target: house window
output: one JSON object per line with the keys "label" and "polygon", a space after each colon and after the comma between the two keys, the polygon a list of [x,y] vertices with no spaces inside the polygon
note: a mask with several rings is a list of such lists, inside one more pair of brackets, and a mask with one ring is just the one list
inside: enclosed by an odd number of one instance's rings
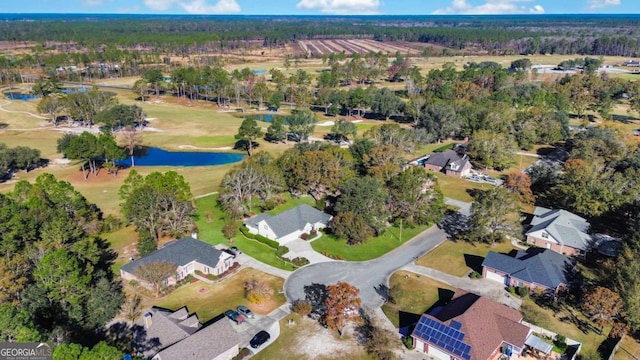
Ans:
{"label": "house window", "polygon": [[210,273],[209,267],[205,267],[205,273],[209,274],[209,271]]}
{"label": "house window", "polygon": [[541,234],[542,238],[547,239],[548,239],[549,236],[547,232],[543,231]]}

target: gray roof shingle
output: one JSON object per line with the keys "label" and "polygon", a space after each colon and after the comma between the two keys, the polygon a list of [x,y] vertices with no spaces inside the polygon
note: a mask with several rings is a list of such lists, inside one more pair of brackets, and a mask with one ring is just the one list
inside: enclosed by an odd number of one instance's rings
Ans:
{"label": "gray roof shingle", "polygon": [[129,273],[134,274],[137,266],[147,263],[160,261],[173,263],[179,266],[185,265],[195,260],[200,263],[215,268],[219,262],[222,251],[215,249],[212,245],[190,237],[173,241],[166,244],[161,248],[146,256],[124,265],[120,269]]}
{"label": "gray roof shingle", "polygon": [[540,207],[536,207],[534,211],[534,217],[531,222],[532,227],[525,233],[528,234],[544,229],[563,245],[569,246],[581,250],[586,250],[592,238],[586,233],[590,226],[586,219],[565,210],[557,209],[553,210]]}
{"label": "gray roof shingle", "polygon": [[184,307],[174,312],[159,308],[153,307],[144,313],[139,322],[140,326],[145,326],[145,317],[149,317],[150,324],[146,329],[146,338],[154,344],[154,348],[149,350],[148,355],[153,355],[157,350],[165,348],[174,344],[188,337],[199,329],[201,325],[198,320],[196,314],[189,316],[188,310]]}
{"label": "gray roof shingle", "polygon": [[545,249],[538,252],[527,252],[519,251],[515,257],[490,251],[483,261],[482,266],[494,269],[505,273],[514,278],[530,283],[534,283],[542,285],[555,290],[560,284],[567,284],[567,273],[573,265],[569,258],[565,256],[550,250]]}
{"label": "gray roof shingle", "polygon": [[313,224],[318,222],[327,223],[331,220],[331,215],[318,210],[306,204],[303,204],[283,212],[277,215],[273,216],[263,213],[251,218],[245,220],[245,224],[249,226],[256,227],[260,221],[265,220],[271,229],[273,230],[277,237],[282,237],[304,228],[309,223]]}
{"label": "gray roof shingle", "polygon": [[154,359],[165,360],[181,359],[182,360],[210,360],[227,351],[232,348],[239,346],[238,334],[233,328],[230,322],[226,318],[222,318],[214,323],[202,328],[190,336],[159,352]]}
{"label": "gray roof shingle", "polygon": [[[469,161],[468,156],[461,150],[449,150],[444,152],[439,153],[435,153],[426,160],[425,165],[431,165],[443,168],[447,167],[451,170],[462,170]],[[455,165],[453,169],[450,166],[451,164]]]}

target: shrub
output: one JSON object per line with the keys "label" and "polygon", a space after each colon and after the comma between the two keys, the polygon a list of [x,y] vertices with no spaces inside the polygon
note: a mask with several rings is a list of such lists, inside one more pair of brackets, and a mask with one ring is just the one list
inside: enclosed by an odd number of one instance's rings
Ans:
{"label": "shrub", "polygon": [[553,342],[555,346],[559,349],[564,352],[567,348],[566,337],[562,335],[558,334],[557,334]]}
{"label": "shrub", "polygon": [[217,280],[218,278],[219,277],[213,274],[206,274],[206,278],[210,280]]}
{"label": "shrub", "polygon": [[321,254],[332,259],[339,260],[344,260],[344,257],[339,255],[332,254],[326,251],[322,251]]}
{"label": "shrub", "polygon": [[135,280],[130,280],[128,284],[132,287],[134,287],[134,288],[139,286],[139,282]]}
{"label": "shrub", "polygon": [[292,311],[298,314],[303,317],[308,316],[311,312],[313,308],[312,303],[308,300],[295,300],[292,306]]}
{"label": "shrub", "polygon": [[516,294],[516,290],[514,286],[509,286],[508,288],[508,292],[512,295],[515,295]]}
{"label": "shrub", "polygon": [[525,297],[529,295],[529,290],[527,287],[523,286],[517,288],[517,292],[519,296],[524,298]]}
{"label": "shrub", "polygon": [[318,233],[319,232],[315,229],[312,229],[309,234],[311,237],[315,237]]}
{"label": "shrub", "polygon": [[241,360],[251,355],[251,351],[248,348],[244,347],[246,348],[242,348],[239,352],[232,360]]}
{"label": "shrub", "polygon": [[204,276],[205,275],[201,272],[203,271],[197,270],[194,271],[195,274],[200,276]]}
{"label": "shrub", "polygon": [[303,240],[309,240],[310,237],[308,233],[304,233],[300,235],[299,238]]}
{"label": "shrub", "polygon": [[289,252],[289,248],[285,246],[278,246],[276,250],[276,256],[281,257],[285,254]]}
{"label": "shrub", "polygon": [[240,232],[246,237],[250,239],[257,240],[257,241],[266,245],[274,249],[278,248],[279,244],[278,242],[257,234],[251,234],[247,228],[245,227],[241,227]]}
{"label": "shrub", "polygon": [[405,336],[407,337],[403,337],[402,340],[403,343],[407,349],[412,350],[414,349],[413,338],[409,336]]}
{"label": "shrub", "polygon": [[240,265],[238,262],[234,262],[226,271],[219,275],[219,278],[222,278],[227,276],[235,272],[236,269],[240,267]]}
{"label": "shrub", "polygon": [[119,218],[117,218],[112,215],[108,215],[106,218],[105,216],[102,227],[102,232],[113,232],[122,228],[123,223],[122,222]]}
{"label": "shrub", "polygon": [[470,278],[475,279],[481,279],[482,277],[482,276],[478,271],[474,271],[470,274]]}
{"label": "shrub", "polygon": [[303,257],[296,257],[290,261],[293,265],[297,267],[301,267],[309,264],[310,262],[307,258]]}

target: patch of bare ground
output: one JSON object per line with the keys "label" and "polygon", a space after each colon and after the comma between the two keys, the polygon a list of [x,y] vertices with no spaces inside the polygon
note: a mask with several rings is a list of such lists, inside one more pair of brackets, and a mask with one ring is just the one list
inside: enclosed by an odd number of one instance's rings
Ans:
{"label": "patch of bare ground", "polygon": [[305,359],[326,359],[349,358],[349,354],[361,353],[362,349],[355,339],[355,326],[351,325],[347,326],[341,338],[336,331],[321,327],[316,321],[308,318],[302,318],[297,326],[297,333],[291,344],[290,349]]}

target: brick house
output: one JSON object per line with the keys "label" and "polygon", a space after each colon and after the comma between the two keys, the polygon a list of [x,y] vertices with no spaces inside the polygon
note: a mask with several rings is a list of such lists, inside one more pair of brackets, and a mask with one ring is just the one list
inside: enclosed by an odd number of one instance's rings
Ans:
{"label": "brick house", "polygon": [[502,353],[508,356],[521,354],[525,346],[526,339],[532,334],[531,329],[521,323],[523,316],[519,311],[475,294],[458,291],[450,302],[442,307],[437,307],[428,314],[423,314],[411,335],[416,349],[438,360],[450,360],[455,359],[474,360],[497,359]]}
{"label": "brick house", "polygon": [[120,272],[123,281],[129,281],[134,280],[144,284],[135,274],[136,268],[142,264],[154,262],[168,262],[176,265],[176,275],[165,280],[165,285],[172,285],[198,270],[204,274],[220,275],[229,269],[233,263],[233,255],[216,249],[212,245],[190,237],[173,241],[166,244],[161,248],[139,259],[133,261],[121,267]]}
{"label": "brick house", "polygon": [[591,236],[587,233],[589,229],[590,225],[585,219],[568,211],[559,209],[554,210],[541,207],[536,207],[534,211],[533,217],[525,233],[526,238],[526,242],[540,247],[550,249],[556,252],[569,256],[580,256],[585,254],[591,242]]}
{"label": "brick house", "polygon": [[448,176],[465,177],[471,173],[472,167],[468,156],[465,152],[464,146],[459,145],[452,149],[444,152],[431,154],[429,158],[424,161],[423,165],[426,169],[444,173]]}
{"label": "brick house", "polygon": [[490,251],[485,258],[482,264],[483,269],[482,274],[484,278],[490,279],[501,283],[507,286],[522,287],[526,287],[530,290],[537,290],[559,292],[566,288],[568,282],[567,278],[573,268],[573,264],[570,259],[563,255],[547,249],[530,249],[527,251],[518,251],[514,257],[507,255]]}

